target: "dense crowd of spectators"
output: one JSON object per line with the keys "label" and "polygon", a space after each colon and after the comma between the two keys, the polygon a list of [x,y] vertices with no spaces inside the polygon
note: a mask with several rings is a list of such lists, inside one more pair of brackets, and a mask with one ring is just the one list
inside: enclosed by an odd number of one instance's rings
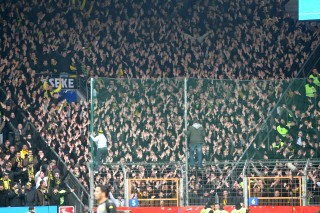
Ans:
{"label": "dense crowd of spectators", "polygon": [[[96,130],[104,129],[112,143],[108,162],[116,162],[122,158],[127,162],[144,161],[148,162],[163,161],[185,161],[185,156],[184,113],[184,86],[182,80],[167,80],[160,79],[156,80],[129,81],[115,80],[98,81],[96,105],[94,120]],[[207,133],[203,150],[204,162],[214,162],[226,160],[237,161],[250,141],[257,132],[258,128],[269,114],[282,94],[282,88],[287,86],[288,82],[259,81],[242,82],[189,79],[188,84],[188,101],[189,109],[188,116],[191,120],[200,119]]]}
{"label": "dense crowd of spectators", "polygon": [[[206,143],[203,149],[204,163],[238,160],[289,84],[288,78],[295,77],[299,69],[319,42],[320,29],[301,22],[295,22],[284,10],[285,1],[264,0],[237,1],[225,2],[220,0],[188,1],[83,1],[43,1],[31,0],[27,1],[8,1],[0,5],[1,27],[0,66],[2,87],[0,129],[1,137],[0,178],[10,178],[10,184],[4,184],[4,188],[23,202],[25,192],[23,186],[31,185],[50,201],[49,196],[56,190],[68,190],[66,186],[57,185],[54,180],[61,172],[53,169],[45,148],[40,145],[40,139],[44,138],[48,146],[55,150],[66,163],[69,171],[77,177],[84,187],[88,188],[88,169],[85,164],[90,158],[88,135],[89,125],[89,101],[70,103],[66,101],[60,86],[54,89],[47,81],[47,76],[63,73],[86,75],[93,77],[115,77],[119,80],[99,80],[96,85],[95,132],[102,128],[108,137],[108,163],[121,161],[130,162],[185,162],[186,147],[184,142],[183,105],[183,81],[177,79],[169,80],[164,77],[189,77],[188,86],[189,119],[200,119],[207,132]],[[299,87],[288,96],[295,102],[279,108],[278,117],[273,117],[275,130],[270,143],[254,144],[259,150],[258,158],[319,158],[318,140],[318,103],[316,98],[305,98],[305,91]],[[101,167],[97,182],[107,183],[111,181],[117,196],[123,197],[123,173],[115,168]],[[201,188],[195,181],[205,180],[212,176],[219,178],[218,183],[226,185],[223,180],[228,174],[229,168],[218,172],[214,168],[200,175],[196,172],[191,175],[189,186],[192,193],[202,193],[206,187]],[[48,179],[47,188],[35,178],[36,174]],[[168,168],[157,167],[161,177],[168,177]],[[229,193],[231,188],[223,189],[218,189],[220,197]],[[279,135],[278,126],[289,129],[285,135]],[[318,190],[317,182],[312,181],[310,192]],[[179,177],[180,172],[170,168],[172,177]],[[217,191],[210,186],[210,191],[205,191],[206,197]],[[6,205],[15,205],[16,200],[10,199]],[[317,180],[319,174],[312,174],[311,180]],[[124,78],[138,78],[142,80],[128,81]],[[316,90],[320,86],[314,81]],[[228,185],[237,184],[229,181]]]}

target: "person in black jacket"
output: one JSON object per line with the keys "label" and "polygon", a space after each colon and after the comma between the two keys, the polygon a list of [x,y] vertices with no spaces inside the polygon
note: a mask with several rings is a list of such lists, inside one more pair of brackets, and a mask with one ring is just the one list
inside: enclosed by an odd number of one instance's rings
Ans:
{"label": "person in black jacket", "polygon": [[224,206],[229,205],[234,205],[235,203],[233,197],[230,196],[228,190],[224,189],[226,190],[223,190],[222,198],[221,196],[220,199],[220,204],[223,204]]}
{"label": "person in black jacket", "polygon": [[48,192],[47,185],[45,181],[46,180],[42,180],[41,179],[40,184],[36,191],[36,200],[37,206],[47,206],[48,204]]}
{"label": "person in black jacket", "polygon": [[49,194],[49,201],[50,205],[57,206],[61,205],[60,204],[60,198],[61,194],[60,196],[59,192],[57,184],[56,186],[54,186]]}
{"label": "person in black jacket", "polygon": [[32,184],[33,183],[29,182],[26,184],[25,191],[25,206],[36,206],[36,190],[32,188]]}
{"label": "person in black jacket", "polygon": [[16,207],[23,206],[23,201],[25,197],[24,192],[24,190],[19,189],[18,183],[14,183],[13,186],[13,188],[8,192],[9,204],[10,207]]}
{"label": "person in black jacket", "polygon": [[8,200],[8,192],[9,191],[5,190],[4,185],[2,181],[0,181],[0,207],[7,207],[9,203]]}
{"label": "person in black jacket", "polygon": [[70,193],[74,191],[72,188],[70,191],[60,187],[60,189],[57,185],[53,187],[51,193],[49,195],[49,199],[50,205],[56,206],[65,205],[65,196]]}

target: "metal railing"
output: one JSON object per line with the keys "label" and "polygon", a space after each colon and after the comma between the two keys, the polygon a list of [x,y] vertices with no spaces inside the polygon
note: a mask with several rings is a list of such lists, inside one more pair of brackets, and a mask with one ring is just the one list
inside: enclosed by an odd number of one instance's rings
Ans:
{"label": "metal railing", "polygon": [[[68,204],[74,206],[77,213],[83,213],[86,205],[89,200],[89,195],[88,191],[73,174],[69,172],[67,165],[65,163],[55,151],[52,147],[49,147],[46,141],[35,128],[34,124],[28,121],[29,127],[32,127],[32,132],[34,139],[37,143],[32,145],[36,145],[36,150],[44,150],[47,155],[46,157],[51,160],[55,160],[60,173],[64,178],[63,180],[69,189],[74,189],[74,192],[67,195],[66,198]],[[26,116],[19,107],[17,113],[23,118],[26,123],[27,120]],[[3,89],[0,87],[1,93],[5,94]]]}
{"label": "metal railing", "polygon": [[46,153],[50,156],[48,156],[51,160],[55,160],[58,168],[61,174],[64,178],[64,182],[67,186],[70,189],[74,189],[74,192],[69,194],[65,197],[67,197],[68,204],[75,207],[75,212],[79,213],[83,213],[86,206],[89,201],[89,195],[88,191],[80,182],[69,170],[66,164],[65,163],[55,151],[52,147],[49,147],[45,139],[37,132],[36,131],[35,126],[32,124],[31,126],[38,135],[37,139],[40,140],[41,147],[38,147],[45,151],[46,149]]}
{"label": "metal railing", "polygon": [[[308,174],[316,170],[320,170],[320,159],[312,159],[308,160],[278,160],[256,161],[242,161],[237,165],[241,165],[229,176],[228,175],[231,170],[233,162],[219,162],[215,163],[211,162],[206,164],[202,170],[190,170],[188,177],[188,184],[185,186],[180,184],[185,183],[184,167],[179,166],[179,162],[147,163],[139,163],[105,164],[101,167],[104,172],[99,173],[104,177],[109,175],[114,176],[109,183],[113,189],[113,194],[115,197],[120,196],[126,199],[129,203],[128,199],[130,199],[132,194],[125,195],[125,187],[129,187],[127,181],[133,178],[138,179],[141,177],[146,180],[154,178],[158,178],[167,177],[171,178],[176,177],[180,178],[179,184],[180,186],[180,205],[183,206],[187,203],[185,199],[186,196],[181,188],[187,188],[187,192],[189,196],[189,205],[203,205],[206,201],[221,202],[226,202],[226,205],[233,205],[238,202],[248,205],[248,198],[253,195],[253,191],[249,192],[248,184],[251,184],[251,190],[254,186],[253,179],[258,183],[260,179],[264,179],[264,191],[265,195],[272,196],[276,188],[271,185],[278,177],[282,177],[282,182],[290,185],[293,179],[289,177],[296,177],[299,181],[294,181],[295,187],[300,191],[293,191],[297,199],[302,200],[296,205],[319,205],[316,199],[317,195],[312,193],[312,187],[318,183],[314,183],[308,187],[307,183],[304,179],[308,180]],[[285,195],[286,188],[283,184],[280,191],[283,200],[287,199]],[[141,192],[148,187],[140,184],[138,188]],[[224,201],[224,196],[227,192],[228,199]],[[126,175],[124,175],[122,168],[126,170]],[[309,198],[315,198],[311,202]],[[98,182],[103,180],[99,177]],[[305,192],[303,187],[307,187]],[[262,200],[261,204],[265,203]]]}

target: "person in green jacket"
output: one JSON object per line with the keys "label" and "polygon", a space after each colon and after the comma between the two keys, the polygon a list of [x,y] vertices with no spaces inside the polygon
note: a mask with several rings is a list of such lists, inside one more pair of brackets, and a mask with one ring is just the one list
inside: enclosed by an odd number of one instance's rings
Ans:
{"label": "person in green jacket", "polygon": [[195,161],[194,151],[196,150],[197,153],[198,167],[200,170],[202,167],[202,146],[205,141],[205,132],[203,127],[200,123],[199,120],[195,120],[193,124],[193,125],[188,128],[187,135],[189,139],[190,149],[190,166],[193,167],[194,167]]}

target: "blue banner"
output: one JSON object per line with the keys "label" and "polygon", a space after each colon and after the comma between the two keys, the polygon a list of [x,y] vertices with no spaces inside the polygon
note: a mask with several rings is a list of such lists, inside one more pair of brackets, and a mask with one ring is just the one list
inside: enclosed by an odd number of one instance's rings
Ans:
{"label": "blue banner", "polygon": [[64,95],[66,100],[70,103],[75,102],[77,102],[77,92],[75,90],[71,90],[67,91],[66,90],[63,90],[59,93],[61,97],[62,96]]}

